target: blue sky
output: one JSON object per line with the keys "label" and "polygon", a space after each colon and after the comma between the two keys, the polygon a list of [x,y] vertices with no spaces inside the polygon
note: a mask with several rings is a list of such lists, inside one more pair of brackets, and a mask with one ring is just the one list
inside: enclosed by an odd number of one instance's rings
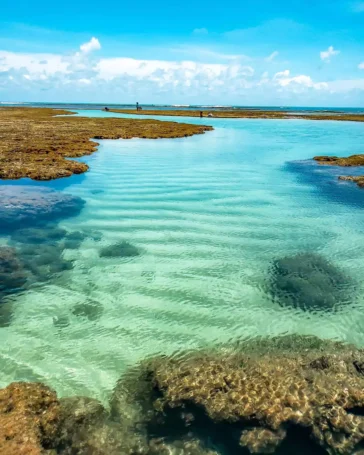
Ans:
{"label": "blue sky", "polygon": [[107,1],[104,7],[98,2],[65,0],[56,6],[48,2],[23,0],[14,1],[2,0],[0,21],[0,101],[46,101],[120,103],[134,102],[137,98],[141,103],[272,105],[364,106],[364,1],[324,0],[293,0],[289,1],[249,0],[244,1],[187,0],[183,2],[159,1]]}

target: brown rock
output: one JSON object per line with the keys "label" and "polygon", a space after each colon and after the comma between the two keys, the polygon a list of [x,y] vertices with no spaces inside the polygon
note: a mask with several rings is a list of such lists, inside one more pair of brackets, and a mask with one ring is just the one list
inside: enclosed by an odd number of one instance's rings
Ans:
{"label": "brown rock", "polygon": [[226,348],[221,351],[212,352],[191,353],[179,359],[171,358],[155,359],[146,364],[146,377],[150,378],[151,389],[154,394],[154,408],[157,416],[165,416],[166,422],[177,416],[179,411],[181,415],[187,412],[196,414],[196,419],[192,423],[191,431],[195,431],[203,411],[204,415],[203,427],[208,427],[212,438],[217,431],[213,429],[223,425],[225,438],[231,438],[229,445],[233,444],[236,431],[240,428],[240,444],[252,453],[272,453],[289,435],[289,429],[299,430],[304,428],[307,441],[312,439],[330,454],[351,455],[355,449],[364,443],[364,378],[357,366],[362,364],[364,352],[336,343],[324,342],[318,343],[313,339],[311,348],[307,349],[305,343],[301,344],[295,341],[294,337],[288,337],[277,347],[261,344],[258,349],[248,344],[238,351],[232,352]]}
{"label": "brown rock", "polygon": [[0,451],[1,455],[38,455],[53,454],[52,449],[56,447],[60,422],[59,415],[59,404],[55,392],[42,384],[38,383],[13,383],[4,389],[0,389]]}
{"label": "brown rock", "polygon": [[66,159],[68,157],[79,157],[90,154],[96,151],[98,143],[89,139],[127,139],[135,137],[144,138],[165,138],[184,137],[203,133],[213,128],[207,126],[152,120],[137,120],[118,118],[89,118],[78,116],[72,116],[70,111],[41,108],[0,108],[0,179],[16,179],[27,177],[37,180],[50,180],[82,173],[88,171],[88,164]]}
{"label": "brown rock", "polygon": [[350,181],[355,183],[361,188],[363,188],[364,186],[364,176],[338,176],[339,180],[346,181]]}

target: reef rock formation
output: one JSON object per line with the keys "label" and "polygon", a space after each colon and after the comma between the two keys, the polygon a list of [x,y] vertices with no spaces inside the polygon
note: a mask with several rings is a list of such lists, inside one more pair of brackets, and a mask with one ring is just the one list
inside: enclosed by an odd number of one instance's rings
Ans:
{"label": "reef rock formation", "polygon": [[55,393],[47,387],[41,384],[29,383],[13,383],[4,389],[0,389],[0,451],[1,455],[43,455],[57,453],[52,450],[58,445],[58,434],[60,422],[59,403]]}
{"label": "reef rock formation", "polygon": [[111,245],[102,248],[99,254],[101,258],[113,258],[117,257],[121,258],[134,257],[140,255],[138,248],[126,241],[124,241]]}
{"label": "reef rock formation", "polygon": [[14,293],[19,291],[24,288],[27,282],[29,275],[25,269],[17,254],[16,250],[14,248],[6,247],[0,247],[0,304],[2,298],[6,295]]}
{"label": "reef rock formation", "polygon": [[278,302],[282,305],[287,305],[300,308],[306,310],[321,310],[334,309],[340,304],[349,300],[348,295],[348,290],[352,288],[352,284],[342,271],[322,256],[314,253],[301,253],[296,255],[282,258],[274,261],[270,271],[271,275],[269,289],[273,296],[277,298]]}
{"label": "reef rock formation", "polygon": [[363,188],[364,186],[364,176],[339,176],[339,180],[346,181],[350,181],[355,183],[361,188]]}
{"label": "reef rock formation", "polygon": [[[205,450],[213,451],[215,447],[221,447],[223,454],[243,454],[246,449],[251,453],[297,453],[292,451],[297,439],[311,448],[305,453],[328,453],[332,455],[357,455],[364,446],[364,375],[360,367],[364,359],[364,352],[341,344],[321,341],[315,338],[288,337],[255,344],[251,342],[238,346],[236,351],[225,347],[218,351],[186,354],[179,359],[166,357],[152,360],[143,364],[139,376],[142,380],[146,402],[150,402],[154,410],[149,424],[153,434],[159,433],[166,438],[167,444],[175,438],[180,441],[183,435],[198,435],[205,443]],[[140,386],[137,379],[128,375],[127,380],[131,388]],[[127,386],[119,383],[114,395]],[[290,451],[288,446],[293,434],[295,439]]]}
{"label": "reef rock formation", "polygon": [[318,162],[318,163],[327,165],[344,166],[346,167],[351,166],[363,166],[364,164],[364,154],[358,154],[356,155],[352,155],[348,157],[326,156],[315,156],[313,159]]}
{"label": "reef rock formation", "polygon": [[98,400],[85,397],[72,397],[70,398],[61,399],[62,419],[63,424],[62,429],[62,438],[64,445],[63,455],[134,455],[139,454],[144,455],[148,455],[148,448],[146,436],[136,430],[136,428],[131,428],[126,421],[113,421],[110,417],[109,413]]}
{"label": "reef rock formation", "polygon": [[12,230],[27,226],[34,226],[41,225],[49,221],[53,221],[60,218],[73,216],[78,214],[84,206],[84,202],[81,198],[56,191],[43,187],[21,186],[16,185],[2,185],[0,188],[0,230]]}

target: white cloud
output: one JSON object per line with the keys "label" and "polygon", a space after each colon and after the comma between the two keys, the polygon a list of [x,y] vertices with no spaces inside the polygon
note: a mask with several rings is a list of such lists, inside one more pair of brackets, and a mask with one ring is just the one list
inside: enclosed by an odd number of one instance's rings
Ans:
{"label": "white cloud", "polygon": [[[278,103],[282,100],[293,102],[324,99],[328,100],[332,94],[339,93],[346,97],[351,93],[357,97],[359,90],[364,94],[364,79],[326,81],[317,81],[307,74],[293,74],[289,69],[271,74],[262,70],[256,72],[254,68],[239,58],[227,58],[227,54],[206,53],[202,63],[194,59],[168,60],[136,59],[123,57],[105,58],[94,55],[87,46],[87,52],[81,51],[65,56],[56,54],[22,53],[0,51],[0,90],[8,96],[22,96],[27,93],[29,97],[37,96],[40,100],[45,92],[49,92],[49,98],[62,98],[66,88],[68,93],[80,99],[91,100],[112,99],[117,94],[118,99],[128,101],[136,98],[152,101],[158,99],[164,102],[205,102],[210,101],[219,103],[249,100],[256,103],[274,99]],[[364,70],[364,62],[358,66]],[[334,97],[336,103],[338,98]]]}
{"label": "white cloud", "polygon": [[359,69],[364,70],[364,62],[363,62],[359,64],[358,67]]}
{"label": "white cloud", "polygon": [[314,82],[311,77],[307,75],[303,75],[291,76],[289,69],[284,71],[279,72],[274,75],[273,79],[276,84],[277,85],[284,88],[288,87],[297,93],[307,89],[324,90],[328,88],[327,82]]}
{"label": "white cloud", "polygon": [[3,51],[0,50],[0,71],[6,71],[9,69],[17,69],[26,68],[28,72],[35,74],[53,74],[57,72],[66,72],[68,64],[63,59],[61,55],[51,54],[34,54],[18,53]]}
{"label": "white cloud", "polygon": [[268,62],[269,62],[273,61],[279,54],[279,52],[277,51],[273,51],[275,52],[272,52],[269,56],[264,59]]}
{"label": "white cloud", "polygon": [[332,81],[327,83],[329,90],[333,93],[347,93],[353,91],[364,91],[364,79],[353,79],[349,80],[340,80]]}
{"label": "white cloud", "polygon": [[90,41],[85,43],[80,46],[80,50],[85,53],[87,53],[92,52],[92,51],[101,49],[101,45],[98,39],[94,37],[92,37]]}
{"label": "white cloud", "polygon": [[193,30],[193,34],[198,35],[208,35],[208,30],[205,28],[197,28]]}
{"label": "white cloud", "polygon": [[329,46],[329,47],[326,51],[322,51],[320,52],[320,56],[321,60],[328,62],[330,62],[331,57],[339,54],[340,52],[339,50],[335,50],[333,46]]}
{"label": "white cloud", "polygon": [[219,89],[232,90],[238,90],[249,85],[254,72],[253,67],[241,65],[237,63],[225,64],[211,64],[188,61],[141,60],[126,58],[106,58],[99,61],[94,69],[97,74],[97,79],[101,79],[107,81],[117,80],[121,78],[135,84],[145,82],[154,84],[157,88],[172,92],[177,88],[189,87],[194,90],[211,91]]}

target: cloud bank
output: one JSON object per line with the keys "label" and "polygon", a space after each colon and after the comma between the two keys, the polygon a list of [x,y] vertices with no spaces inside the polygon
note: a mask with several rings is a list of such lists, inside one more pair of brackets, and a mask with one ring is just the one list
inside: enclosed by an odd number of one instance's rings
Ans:
{"label": "cloud bank", "polygon": [[[91,40],[81,45],[78,51],[67,55],[36,53],[31,54],[5,51],[0,51],[0,99],[15,99],[14,94],[23,98],[41,99],[48,98],[66,100],[108,101],[132,102],[137,98],[149,102],[168,102],[205,103],[209,102],[222,104],[237,103],[255,99],[256,103],[280,101],[287,102],[294,100],[317,100],[317,94],[327,99],[335,93],[347,93],[364,89],[364,79],[337,81],[329,82],[315,79],[308,74],[296,73],[289,69],[283,69],[271,75],[266,71],[261,71],[262,65],[273,61],[278,55],[278,50],[259,62],[252,58],[249,65],[240,58],[222,59],[221,63],[208,63],[185,60],[138,59],[122,57],[101,57],[95,51],[101,50],[101,43],[94,36]],[[321,59],[326,60],[340,52],[331,47],[321,53]],[[65,94],[72,94],[69,98],[65,99]],[[206,60],[211,56],[207,51]],[[360,64],[359,68],[364,69],[364,64]]]}

